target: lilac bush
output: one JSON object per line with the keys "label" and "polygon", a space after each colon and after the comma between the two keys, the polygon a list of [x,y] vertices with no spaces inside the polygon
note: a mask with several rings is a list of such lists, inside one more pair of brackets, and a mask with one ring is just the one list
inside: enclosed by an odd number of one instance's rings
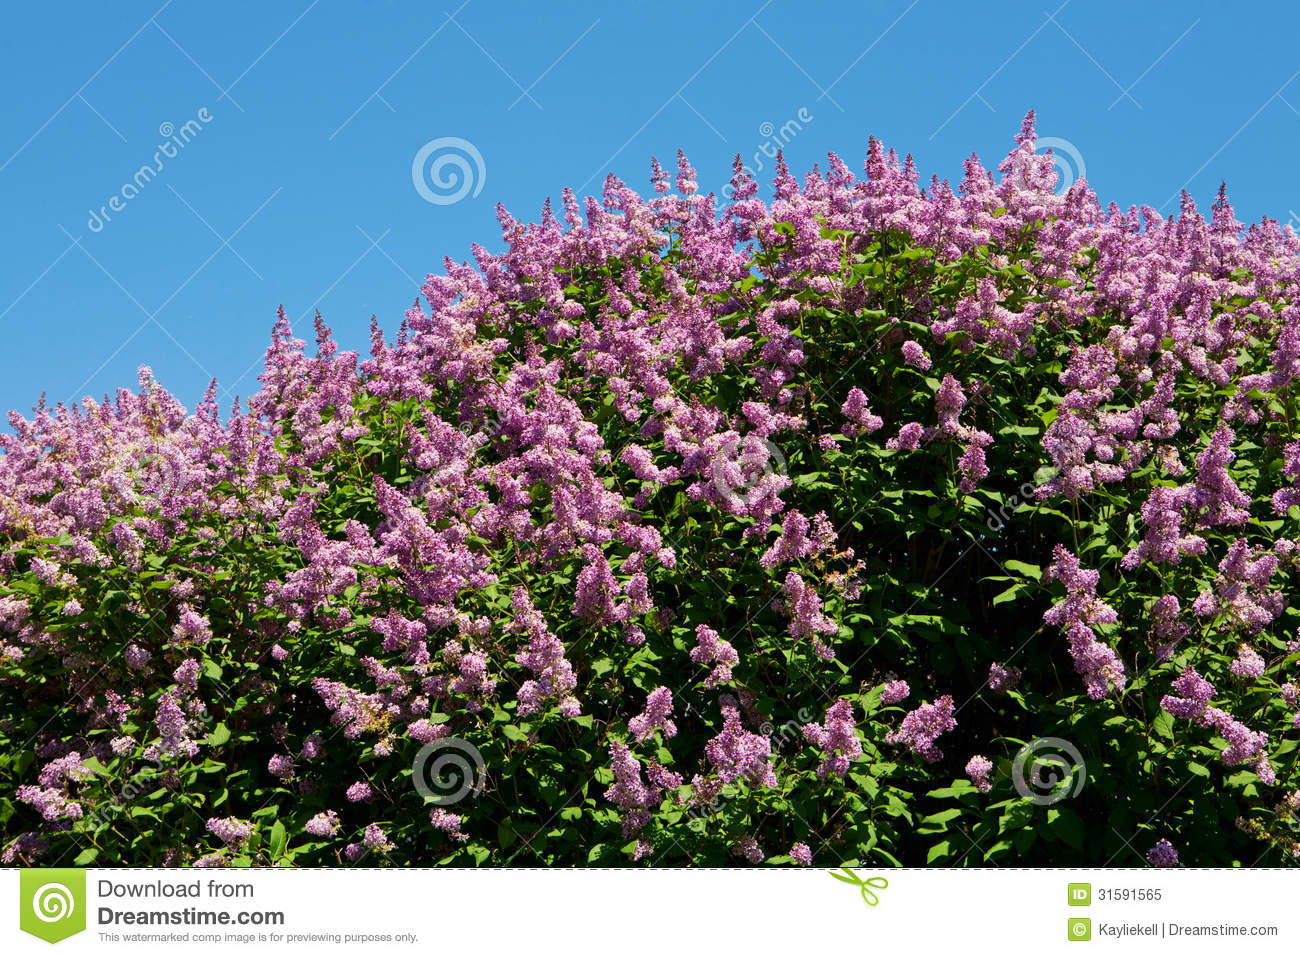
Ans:
{"label": "lilac bush", "polygon": [[[767,202],[738,159],[725,206],[698,191],[695,172],[679,154],[675,180],[655,162],[649,199],[609,176],[598,199],[565,194],[530,224],[499,208],[503,252],[473,247],[473,263],[445,262],[391,336],[372,323],[370,356],[340,350],[319,316],[311,351],[279,313],[256,395],[221,414],[215,383],[191,413],[142,368],[137,390],[11,417],[0,444],[0,851],[4,864],[271,865],[314,864],[1242,864],[1291,862],[1297,855],[1300,611],[1290,597],[1300,551],[1300,239],[1272,219],[1244,228],[1221,190],[1208,221],[1186,195],[1177,216],[1101,204],[1082,179],[1058,197],[1051,153],[1038,154],[1031,114],[995,172],[970,157],[955,188],[871,140],[862,178],[834,155],[799,180],[781,160]],[[1037,738],[1062,738],[1083,756],[1082,785],[1057,804],[1020,792],[1013,769]],[[451,745],[474,749],[481,780],[446,807],[417,784],[427,756]]]}

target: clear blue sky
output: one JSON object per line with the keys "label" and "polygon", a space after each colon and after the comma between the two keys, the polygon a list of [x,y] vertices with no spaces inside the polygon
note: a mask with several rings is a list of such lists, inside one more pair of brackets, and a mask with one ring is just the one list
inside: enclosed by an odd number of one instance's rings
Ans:
{"label": "clear blue sky", "polygon": [[[1070,142],[1101,198],[1171,209],[1184,186],[1206,208],[1224,178],[1241,220],[1290,219],[1300,204],[1294,161],[1300,133],[1300,13],[1289,3],[1252,3],[1249,17],[1223,3],[1084,0],[982,4],[903,0],[857,3],[784,0],[674,4],[572,2],[289,0],[224,2],[116,0],[112,3],[10,4],[0,42],[0,197],[10,226],[0,234],[0,409],[29,410],[43,390],[53,403],[133,385],[143,362],[191,408],[213,375],[229,393],[250,394],[278,303],[305,333],[318,306],[344,346],[364,350],[370,314],[392,332],[427,272],[439,270],[443,255],[466,259],[471,241],[497,246],[496,202],[529,219],[566,184],[593,193],[609,169],[644,192],[652,153],[666,160],[685,148],[706,189],[722,189],[737,151],[749,159],[803,111],[809,119],[784,147],[798,171],[834,150],[859,169],[869,132],[916,158],[923,173],[960,179],[962,157],[974,150],[991,166],[1005,153],[1026,109],[1038,109],[1040,135]],[[446,136],[473,143],[485,171],[455,204],[430,203],[416,190],[411,164],[424,145]],[[156,164],[154,153],[192,119],[187,144]],[[164,167],[136,189],[132,179],[144,164]],[[119,208],[97,224],[90,219],[116,195]]]}

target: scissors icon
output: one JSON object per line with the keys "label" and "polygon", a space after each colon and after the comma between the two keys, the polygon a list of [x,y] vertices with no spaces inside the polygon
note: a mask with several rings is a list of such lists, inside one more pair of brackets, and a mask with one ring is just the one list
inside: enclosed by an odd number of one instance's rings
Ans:
{"label": "scissors icon", "polygon": [[865,903],[870,906],[875,906],[879,904],[879,897],[871,888],[883,890],[889,886],[886,878],[877,876],[864,879],[847,867],[842,867],[843,874],[831,871],[829,875],[838,880],[858,887]]}

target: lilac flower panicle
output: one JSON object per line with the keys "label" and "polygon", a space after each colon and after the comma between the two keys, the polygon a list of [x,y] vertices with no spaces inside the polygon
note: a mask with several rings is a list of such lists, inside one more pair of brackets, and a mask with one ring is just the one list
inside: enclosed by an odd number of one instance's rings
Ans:
{"label": "lilac flower panicle", "polygon": [[1065,587],[1068,595],[1043,614],[1044,622],[1060,627],[1067,635],[1069,652],[1090,698],[1099,699],[1110,693],[1123,691],[1127,681],[1125,666],[1113,649],[1097,639],[1096,628],[1115,624],[1118,620],[1117,612],[1095,595],[1100,576],[1096,571],[1084,569],[1077,558],[1059,544],[1054,550],[1053,562],[1044,573],[1043,582],[1060,581]]}
{"label": "lilac flower panicle", "polygon": [[672,695],[668,688],[661,686],[649,693],[645,708],[641,714],[631,719],[628,726],[637,742],[643,742],[657,730],[662,730],[664,736],[670,738],[676,735],[677,729],[671,717],[673,706]]}
{"label": "lilac flower panicle", "polygon": [[910,693],[910,688],[907,682],[902,680],[893,680],[884,685],[881,694],[881,700],[883,704],[890,705],[896,704],[907,698]]}
{"label": "lilac flower panicle", "polygon": [[992,788],[989,776],[993,768],[992,762],[982,755],[971,756],[965,767],[966,774],[975,785],[978,791],[982,793],[987,792]]}
{"label": "lilac flower panicle", "polygon": [[987,684],[991,691],[1004,694],[1015,688],[1021,678],[1022,671],[1018,668],[1005,666],[997,662],[992,662],[989,668]]}
{"label": "lilac flower panicle", "polygon": [[1248,645],[1243,645],[1239,648],[1237,657],[1229,664],[1229,669],[1234,676],[1243,679],[1255,679],[1261,677],[1265,671],[1266,665],[1264,660],[1255,649]]}
{"label": "lilac flower panicle", "polygon": [[943,695],[931,703],[924,703],[906,715],[898,729],[888,734],[885,740],[889,743],[904,746],[927,763],[932,763],[941,759],[944,753],[934,744],[940,736],[956,727],[955,707],[952,695]]}
{"label": "lilac flower panicle", "polygon": [[852,706],[848,699],[841,698],[828,708],[823,724],[811,723],[803,725],[802,732],[807,740],[822,750],[823,758],[817,770],[819,778],[824,779],[829,776],[844,777],[852,761],[862,756],[863,752],[858,736]]}
{"label": "lilac flower panicle", "polygon": [[385,853],[393,849],[395,845],[391,841],[382,827],[372,823],[365,826],[362,843],[367,850]]}
{"label": "lilac flower panicle", "polygon": [[434,828],[443,832],[449,837],[459,842],[467,841],[468,836],[461,827],[463,820],[462,816],[449,811],[441,807],[434,807],[430,813],[430,822]]}
{"label": "lilac flower panicle", "polygon": [[287,780],[293,777],[295,773],[293,759],[289,755],[283,754],[272,755],[268,762],[268,771],[273,775],[283,780]]}
{"label": "lilac flower panicle", "polygon": [[369,801],[373,797],[373,793],[369,783],[364,781],[358,781],[347,788],[346,795],[347,800],[354,803]]}
{"label": "lilac flower panicle", "polygon": [[306,738],[302,747],[302,754],[303,758],[310,761],[318,758],[324,753],[324,738],[319,734],[313,733]]}
{"label": "lilac flower panicle", "polygon": [[1166,839],[1161,839],[1147,852],[1146,859],[1152,867],[1175,867],[1178,863],[1178,853],[1171,843]]}
{"label": "lilac flower panicle", "polygon": [[319,837],[334,837],[340,829],[339,817],[336,811],[328,810],[319,813],[312,817],[304,826],[304,830],[309,834]]}
{"label": "lilac flower panicle", "polygon": [[732,853],[743,858],[751,864],[760,864],[765,860],[766,856],[753,835],[744,835],[737,843],[732,846]]}
{"label": "lilac flower panicle", "polygon": [[206,829],[229,847],[236,848],[243,845],[251,835],[254,827],[248,822],[232,817],[224,818],[208,818]]}
{"label": "lilac flower panicle", "polygon": [[756,786],[771,788],[778,784],[771,760],[772,747],[770,737],[745,730],[739,709],[734,705],[724,701],[721,706],[724,721],[722,730],[705,745],[705,754],[714,772],[722,783],[727,784],[742,778]]}
{"label": "lilac flower panicle", "polygon": [[732,669],[739,661],[738,653],[732,645],[719,637],[718,633],[706,625],[699,625],[696,629],[697,646],[689,652],[690,659],[698,664],[714,666],[705,681],[706,687],[713,688],[732,681]]}

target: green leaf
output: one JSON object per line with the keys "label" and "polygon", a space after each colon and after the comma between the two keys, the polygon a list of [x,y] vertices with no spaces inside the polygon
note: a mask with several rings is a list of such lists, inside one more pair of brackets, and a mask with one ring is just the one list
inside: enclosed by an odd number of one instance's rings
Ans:
{"label": "green leaf", "polygon": [[1030,823],[1033,819],[1035,805],[1030,802],[1023,802],[1009,807],[999,819],[999,834],[1018,829]]}
{"label": "green leaf", "polygon": [[507,850],[516,843],[518,837],[508,819],[500,822],[497,831],[498,842],[500,849]]}
{"label": "green leaf", "polygon": [[994,606],[1014,601],[1023,594],[1029,593],[1035,586],[1022,582],[1013,585],[1004,591],[993,597],[990,605]]}
{"label": "green leaf", "polygon": [[1081,851],[1084,846],[1086,828],[1083,819],[1075,812],[1068,808],[1054,808],[1049,809],[1047,816],[1047,824],[1053,835],[1071,847]]}
{"label": "green leaf", "polygon": [[949,841],[945,840],[932,846],[927,854],[926,865],[934,864],[938,861],[945,860],[952,855],[952,848]]}
{"label": "green leaf", "polygon": [[921,823],[928,824],[944,824],[960,817],[963,811],[958,808],[951,808],[925,817],[921,819]]}
{"label": "green leaf", "polygon": [[228,726],[223,722],[219,722],[207,736],[207,742],[210,746],[219,747],[225,744],[230,740],[231,732]]}
{"label": "green leaf", "polygon": [[287,830],[282,821],[277,820],[271,829],[268,841],[268,851],[273,861],[281,859],[287,849],[288,837]]}
{"label": "green leaf", "polygon": [[965,794],[976,793],[978,789],[972,784],[968,782],[958,782],[952,786],[933,790],[927,793],[927,797],[943,799],[955,797]]}
{"label": "green leaf", "polygon": [[1014,559],[1009,559],[1003,562],[1003,567],[1009,571],[1018,572],[1037,581],[1041,580],[1041,575],[1042,571],[1040,566]]}

